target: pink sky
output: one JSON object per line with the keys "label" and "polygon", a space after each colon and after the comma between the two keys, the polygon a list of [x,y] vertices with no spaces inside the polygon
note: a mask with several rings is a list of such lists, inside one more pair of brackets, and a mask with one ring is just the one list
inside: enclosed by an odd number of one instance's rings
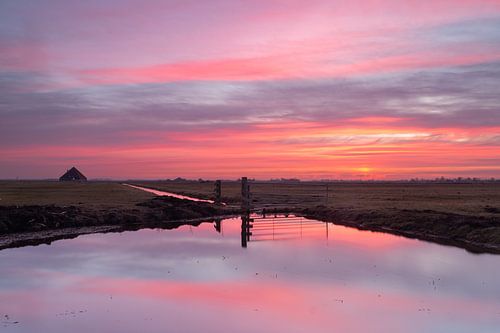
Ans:
{"label": "pink sky", "polygon": [[433,1],[350,1],[304,0],[240,1],[89,1],[76,4],[56,0],[43,3],[19,0],[0,3],[0,178],[54,178],[74,164],[90,178],[170,178],[179,176],[193,178],[277,177],[367,179],[431,178],[441,176],[500,177],[500,1],[487,0]]}

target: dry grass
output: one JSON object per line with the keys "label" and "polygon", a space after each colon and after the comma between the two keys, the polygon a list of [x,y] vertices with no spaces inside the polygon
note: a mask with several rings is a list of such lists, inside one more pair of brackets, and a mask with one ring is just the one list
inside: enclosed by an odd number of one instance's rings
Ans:
{"label": "dry grass", "polygon": [[[329,185],[329,196],[327,201],[325,184],[301,182],[297,184],[275,183],[250,183],[255,206],[260,207],[268,205],[309,207],[319,205],[325,205],[332,208],[340,209],[381,211],[387,209],[432,211],[473,216],[497,216],[500,209],[500,184],[401,184],[397,183],[379,184],[361,184],[335,183]],[[102,182],[70,183],[51,181],[0,181],[0,205],[81,205],[91,207],[131,207],[153,197],[153,195],[139,190],[124,186],[116,182]],[[137,185],[203,198],[213,198],[214,182],[194,182],[133,182]],[[223,200],[230,203],[240,204],[240,182],[222,182]]]}
{"label": "dry grass", "polygon": [[[467,248],[474,246],[474,251],[500,251],[500,184],[464,184],[330,183],[328,199],[325,184],[303,182],[294,184],[286,183],[250,183],[256,209],[266,206],[288,208],[314,218],[371,230],[381,230],[423,239],[451,242]],[[154,206],[153,201],[141,206],[135,205],[155,197],[151,194],[113,182],[66,183],[41,181],[2,181],[0,185],[0,206],[19,205],[51,205],[60,206],[75,205],[74,214],[64,219],[58,226],[116,225],[148,221],[157,221],[181,219],[198,212],[198,204],[190,203],[193,207],[177,207],[182,204],[178,202],[171,204]],[[11,208],[20,217],[13,222],[12,211],[7,210],[8,219],[0,222],[8,232],[27,229],[52,227],[48,223],[57,207]],[[213,198],[214,182],[132,182],[137,185],[202,198]],[[236,205],[240,203],[240,182],[222,182],[223,201]],[[207,211],[200,215],[211,216],[216,213]],[[34,219],[36,223],[24,223]]]}
{"label": "dry grass", "polygon": [[[326,201],[326,186],[318,183],[303,183],[296,184],[270,183],[262,184],[256,183],[251,185],[253,198],[257,206],[267,204],[310,206],[321,205],[339,209],[370,210],[377,211],[387,209],[431,210],[439,212],[476,216],[484,216],[499,215],[491,212],[491,208],[500,210],[500,184],[487,183],[483,184],[449,184],[375,183],[330,183],[329,188],[329,197]],[[134,182],[138,185],[203,198],[212,198],[214,186],[213,182]],[[240,199],[240,182],[222,182],[222,189],[223,200],[232,203],[238,203]]]}
{"label": "dry grass", "polygon": [[500,184],[377,184],[359,185],[338,185],[334,191],[333,197],[328,204],[337,208],[348,208],[377,210],[387,208],[392,209],[431,210],[440,212],[479,216],[492,215],[485,209],[489,206],[500,208]]}
{"label": "dry grass", "polygon": [[112,182],[92,182],[80,183],[49,181],[0,181],[0,205],[4,206],[15,205],[51,205],[66,206],[70,205],[81,206],[92,208],[110,208],[131,207],[138,203],[143,202],[153,197],[151,194]]}

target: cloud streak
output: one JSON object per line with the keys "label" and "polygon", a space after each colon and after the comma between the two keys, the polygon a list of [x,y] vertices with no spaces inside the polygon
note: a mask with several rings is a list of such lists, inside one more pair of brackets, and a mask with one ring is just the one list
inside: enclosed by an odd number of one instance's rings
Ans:
{"label": "cloud streak", "polygon": [[257,177],[287,176],[309,178],[334,177],[358,177],[360,170],[372,170],[362,177],[387,178],[442,175],[500,176],[496,157],[500,151],[500,34],[500,6],[498,1],[409,1],[336,2],[324,1],[215,1],[208,4],[195,1],[159,1],[119,3],[111,0],[78,4],[57,1],[44,5],[27,1],[5,2],[0,5],[0,177],[48,177],[72,164],[85,165],[94,177],[237,177],[244,173]]}

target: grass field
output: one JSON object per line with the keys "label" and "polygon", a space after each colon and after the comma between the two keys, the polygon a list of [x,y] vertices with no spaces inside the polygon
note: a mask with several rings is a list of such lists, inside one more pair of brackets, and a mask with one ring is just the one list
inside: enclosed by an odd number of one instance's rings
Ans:
{"label": "grass field", "polygon": [[[471,216],[498,216],[500,209],[500,184],[487,183],[481,184],[435,184],[365,183],[329,183],[328,190],[324,184],[304,182],[300,183],[251,183],[252,196],[256,209],[266,206],[299,207],[310,207],[321,205],[337,209],[362,210],[427,210]],[[70,183],[53,181],[0,181],[0,205],[57,205],[61,206],[74,205],[98,208],[115,207],[130,208],[153,197],[152,194],[113,182]],[[213,198],[214,182],[132,182],[137,185],[202,198]],[[240,202],[241,184],[237,182],[222,182],[222,191],[223,201],[235,204]]]}
{"label": "grass field", "polygon": [[[255,206],[271,205],[292,206],[309,206],[323,205],[337,209],[372,210],[396,209],[427,210],[473,216],[495,216],[499,214],[494,211],[500,211],[500,184],[489,183],[469,184],[428,184],[406,183],[330,183],[328,187],[328,199],[326,184],[301,182],[302,183],[250,183]],[[214,183],[210,182],[133,182],[141,186],[203,198],[213,198]],[[235,203],[240,202],[241,186],[239,182],[222,182],[222,189],[223,202]]]}
{"label": "grass field", "polygon": [[145,227],[173,228],[196,220],[205,219],[232,213],[227,208],[168,197],[161,197],[114,182],[87,182],[83,183],[73,182],[39,181],[0,181],[0,249],[9,247],[42,243],[86,233],[101,232],[108,230],[135,230]]}
{"label": "grass field", "polygon": [[[500,184],[488,183],[462,184],[410,183],[329,183],[327,196],[326,184],[299,182],[301,183],[250,183],[254,208],[259,209],[267,206],[288,208],[292,211],[315,219],[332,222],[369,230],[388,232],[462,247],[475,252],[493,251],[497,254],[500,250]],[[207,182],[143,182],[137,185],[198,197],[211,198],[214,184]],[[229,203],[239,203],[240,187],[239,182],[223,182],[222,186],[223,200]]]}
{"label": "grass field", "polygon": [[19,205],[50,205],[67,206],[71,205],[80,206],[85,206],[90,208],[131,207],[138,203],[142,202],[153,197],[153,195],[145,192],[124,186],[118,183],[108,182],[90,182],[80,183],[49,181],[0,181],[0,206]]}

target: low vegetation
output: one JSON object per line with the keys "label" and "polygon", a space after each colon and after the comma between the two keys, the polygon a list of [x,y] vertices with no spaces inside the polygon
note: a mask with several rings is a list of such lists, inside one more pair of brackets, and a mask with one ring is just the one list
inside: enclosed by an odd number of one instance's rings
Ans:
{"label": "low vegetation", "polygon": [[[297,213],[317,219],[360,228],[387,232],[461,246],[479,252],[500,252],[500,183],[453,184],[397,183],[332,183],[328,185],[314,182],[260,183],[253,182],[251,188],[254,210],[277,210]],[[113,182],[64,183],[32,181],[0,181],[0,235],[27,232],[40,232],[46,230],[81,227],[165,225],[169,223],[197,219],[208,219],[216,216],[237,214],[241,191],[239,182],[222,182],[222,201],[229,205],[221,207],[210,204],[163,197],[156,197],[149,193]],[[214,182],[179,181],[181,182],[132,182],[137,185],[200,198],[213,199]]]}
{"label": "low vegetation", "polygon": [[[254,209],[283,209],[324,221],[328,221],[364,229],[381,231],[461,246],[477,252],[500,252],[500,183],[473,183],[467,184],[441,183],[332,183],[328,184],[315,182],[275,183],[257,183],[251,183]],[[213,182],[171,182],[143,182],[138,185],[199,197],[212,198]],[[223,182],[222,187],[223,199],[230,203],[239,201],[240,191],[239,182]]]}
{"label": "low vegetation", "polygon": [[[119,226],[118,230],[134,230],[143,227],[156,227],[169,228],[219,216],[234,214],[234,210],[202,202],[195,202],[168,197],[158,197],[143,191],[124,186],[118,183],[68,183],[46,182],[2,182],[0,188],[0,244],[0,249],[11,245],[30,244],[33,239],[48,241],[84,233],[99,232],[118,229],[112,226]],[[54,233],[46,232],[52,230],[60,230]],[[26,233],[31,234],[27,238]]]}

